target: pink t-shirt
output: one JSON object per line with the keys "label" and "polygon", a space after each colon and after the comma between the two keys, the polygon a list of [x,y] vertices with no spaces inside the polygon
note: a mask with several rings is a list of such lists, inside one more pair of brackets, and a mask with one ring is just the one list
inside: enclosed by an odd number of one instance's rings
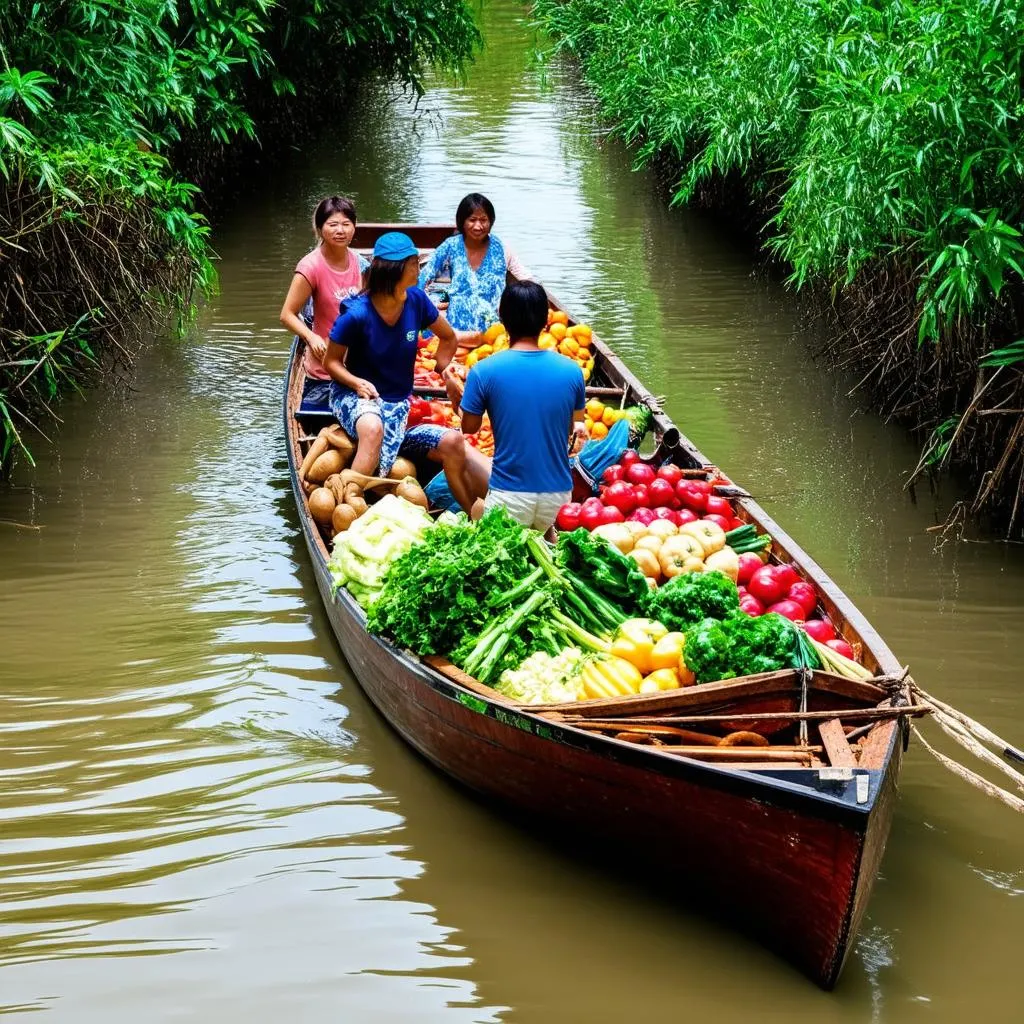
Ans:
{"label": "pink t-shirt", "polygon": [[[294,271],[302,276],[311,284],[314,316],[312,331],[326,340],[339,314],[339,302],[358,293],[361,288],[361,270],[359,257],[350,249],[348,253],[349,265],[345,271],[338,271],[329,266],[319,247],[300,260]],[[329,374],[307,345],[304,356],[304,367],[307,375],[319,379],[331,379]]]}

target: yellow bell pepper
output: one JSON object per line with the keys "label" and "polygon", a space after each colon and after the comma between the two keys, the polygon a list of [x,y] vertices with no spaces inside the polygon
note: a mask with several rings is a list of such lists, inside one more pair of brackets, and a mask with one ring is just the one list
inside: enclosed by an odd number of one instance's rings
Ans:
{"label": "yellow bell pepper", "polygon": [[681,683],[675,668],[659,668],[646,676],[641,684],[639,692],[646,693],[679,688]]}
{"label": "yellow bell pepper", "polygon": [[669,632],[659,639],[652,649],[650,661],[652,671],[663,669],[676,669],[682,656],[686,636],[681,632]]}
{"label": "yellow bell pepper", "polygon": [[649,673],[653,668],[651,660],[655,644],[668,633],[667,627],[656,621],[645,618],[636,618],[627,620],[621,624],[613,639],[610,652],[613,657],[622,658],[637,668],[642,675]]}
{"label": "yellow bell pepper", "polygon": [[643,680],[641,673],[632,664],[617,657],[596,658],[584,666],[581,676],[583,696],[591,699],[623,696],[638,692],[639,687]]}

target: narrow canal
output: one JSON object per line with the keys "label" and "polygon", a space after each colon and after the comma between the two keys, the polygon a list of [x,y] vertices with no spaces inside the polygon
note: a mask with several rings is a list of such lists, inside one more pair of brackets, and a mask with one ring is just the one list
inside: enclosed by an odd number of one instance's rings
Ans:
{"label": "narrow canal", "polygon": [[914,745],[905,764],[899,808],[864,930],[838,991],[827,996],[763,950],[632,883],[650,876],[642,855],[613,873],[589,867],[590,849],[549,844],[458,791],[418,761],[365,703],[330,635],[297,532],[282,446],[279,402],[287,339],[276,318],[292,267],[311,241],[307,217],[321,194],[350,192],[365,220],[449,221],[462,194],[480,189],[496,203],[499,233],[551,288],[619,350],[704,452],[753,489],[766,507],[845,588],[923,684],[1009,736],[1024,739],[1021,632],[1023,562],[1020,550],[994,544],[935,545],[936,504],[930,495],[913,505],[901,484],[915,451],[902,432],[865,413],[809,355],[814,344],[790,295],[752,271],[751,256],[708,219],[668,209],[651,177],[630,172],[630,155],[608,140],[569,68],[533,65],[534,38],[518,3],[494,0],[482,8],[487,48],[464,86],[434,83],[417,114],[397,98],[366,91],[345,120],[286,156],[216,226],[222,289],[185,342],[154,337],[130,393],[71,402],[56,447],[0,497],[0,1012],[16,1018],[113,1024],[142,1020],[619,1022],[637,1019],[812,1022],[1018,1020],[1022,1004],[1019,964],[1024,918],[1024,831],[1018,817],[955,780]]}

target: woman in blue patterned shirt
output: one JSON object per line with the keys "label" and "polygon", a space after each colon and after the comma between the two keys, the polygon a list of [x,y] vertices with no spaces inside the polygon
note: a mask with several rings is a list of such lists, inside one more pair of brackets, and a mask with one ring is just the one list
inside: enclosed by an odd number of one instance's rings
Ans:
{"label": "woman in blue patterned shirt", "polygon": [[[498,320],[497,307],[509,276],[515,279],[528,279],[530,274],[514,254],[491,232],[495,219],[494,207],[488,198],[478,193],[471,193],[460,202],[456,214],[457,233],[444,241],[435,249],[420,273],[419,286],[426,290],[437,280],[446,278],[451,282],[443,286],[449,295],[445,316],[455,330],[481,332]],[[446,309],[442,301],[438,308]]]}

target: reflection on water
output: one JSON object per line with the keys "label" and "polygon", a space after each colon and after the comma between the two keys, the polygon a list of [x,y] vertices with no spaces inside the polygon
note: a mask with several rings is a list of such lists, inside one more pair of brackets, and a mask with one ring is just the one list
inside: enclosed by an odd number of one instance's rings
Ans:
{"label": "reflection on water", "polygon": [[1024,902],[1024,838],[1011,815],[950,778],[912,746],[893,834],[863,934],[838,992],[825,996],[764,951],[677,905],[671,879],[649,879],[642,856],[614,871],[592,866],[593,851],[535,834],[482,806],[426,768],[365,705],[332,641],[296,530],[278,420],[286,339],[276,319],[290,269],[309,243],[308,212],[323,193],[351,191],[365,220],[450,220],[463,193],[482,189],[498,206],[497,231],[553,290],[619,349],[703,450],[746,484],[863,607],[921,682],[1011,736],[1024,732],[1019,693],[1020,553],[989,544],[933,550],[931,504],[914,506],[900,488],[914,449],[901,433],[864,414],[811,359],[793,302],[705,219],[668,209],[650,178],[630,172],[630,156],[608,141],[566,66],[535,69],[523,9],[506,0],[482,8],[489,46],[466,87],[435,83],[418,115],[393,97],[363,94],[343,135],[331,129],[304,151],[287,154],[217,228],[222,290],[184,344],[156,337],[131,393],[70,404],[58,447],[0,501],[0,823],[0,1013],[44,1011],[55,1020],[409,1020],[624,1021],[647,1015],[828,1022],[1013,1019],[1020,1006],[1016,964]]}

